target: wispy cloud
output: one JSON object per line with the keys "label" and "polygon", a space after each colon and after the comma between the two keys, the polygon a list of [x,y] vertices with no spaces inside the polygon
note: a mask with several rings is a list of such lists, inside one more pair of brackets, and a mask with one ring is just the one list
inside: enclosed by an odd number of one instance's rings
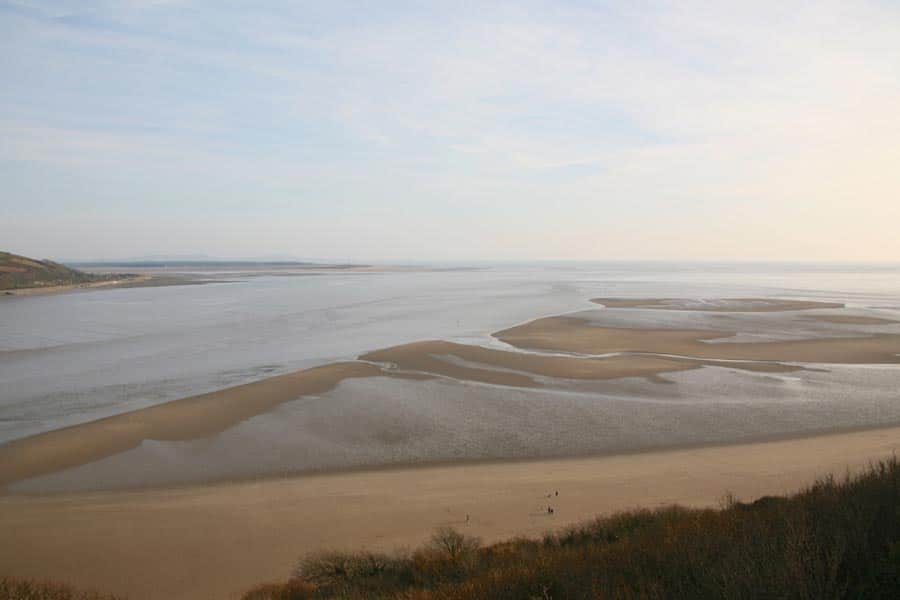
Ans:
{"label": "wispy cloud", "polygon": [[[466,256],[836,258],[900,259],[900,243],[888,222],[900,219],[900,144],[900,8],[880,2],[754,3],[544,3],[410,6],[303,3],[260,3],[251,8],[194,0],[175,2],[32,2],[0,0],[0,74],[7,83],[0,95],[0,158],[6,171],[18,169],[17,185],[0,190],[0,201],[27,205],[30,195],[64,212],[78,207],[46,178],[24,181],[44,165],[54,173],[82,181],[81,199],[103,181],[103,197],[128,196],[132,207],[146,202],[147,226],[163,229],[171,209],[197,226],[194,235],[170,240],[180,252],[216,252],[217,234],[207,216],[219,206],[259,215],[248,234],[262,253],[336,254],[348,242],[362,255],[388,259],[451,238],[478,213],[478,235],[449,255]],[[25,214],[16,240],[21,250],[34,233]],[[297,247],[296,229],[302,228],[315,249]],[[55,240],[60,254],[72,255],[64,232]],[[97,246],[86,254],[117,253]],[[595,243],[601,227],[606,243]]]}

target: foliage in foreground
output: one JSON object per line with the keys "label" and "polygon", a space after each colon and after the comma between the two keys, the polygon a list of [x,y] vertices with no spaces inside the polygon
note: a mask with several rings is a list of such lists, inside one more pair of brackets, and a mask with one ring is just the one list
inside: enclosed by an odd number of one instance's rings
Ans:
{"label": "foliage in foreground", "polygon": [[900,463],[895,459],[873,466],[865,474],[839,482],[830,477],[789,498],[764,497],[748,505],[730,500],[721,510],[700,510],[677,507],[625,512],[546,536],[540,540],[522,539],[481,547],[477,540],[447,528],[438,531],[427,546],[408,554],[347,553],[331,552],[313,554],[303,559],[289,583],[264,585],[246,594],[243,600],[295,600],[317,598],[400,598],[410,600],[621,598],[769,598],[819,599],[900,597]]}
{"label": "foliage in foreground", "polygon": [[116,596],[76,591],[67,586],[46,582],[39,582],[14,578],[0,577],[0,600],[117,600]]}

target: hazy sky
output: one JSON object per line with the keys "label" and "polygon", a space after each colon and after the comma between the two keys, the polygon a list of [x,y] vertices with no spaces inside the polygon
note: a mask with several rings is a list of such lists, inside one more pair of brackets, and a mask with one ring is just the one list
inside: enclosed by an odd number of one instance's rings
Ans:
{"label": "hazy sky", "polygon": [[627,258],[900,260],[900,3],[839,1],[675,2],[354,2],[0,0],[0,248],[40,257],[83,258],[175,254],[234,256],[284,255],[357,260],[446,259]]}

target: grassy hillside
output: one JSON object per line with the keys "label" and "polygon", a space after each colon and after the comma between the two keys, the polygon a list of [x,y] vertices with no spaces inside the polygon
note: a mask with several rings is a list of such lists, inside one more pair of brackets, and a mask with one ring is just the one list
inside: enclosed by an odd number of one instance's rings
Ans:
{"label": "grassy hillside", "polygon": [[0,251],[0,290],[68,285],[74,285],[107,280],[113,277],[108,275],[99,275],[82,272],[48,260],[39,260]]}
{"label": "grassy hillside", "polygon": [[675,507],[627,512],[537,539],[520,539],[482,547],[477,539],[452,530],[439,530],[426,547],[402,555],[321,553],[303,558],[290,582],[262,586],[245,594],[244,600],[295,600],[311,598],[398,598],[418,600],[621,598],[782,598],[815,599],[900,597],[900,465],[893,459],[856,478],[840,482],[828,478],[789,498],[764,497],[750,504],[728,501],[721,510],[695,510]]}

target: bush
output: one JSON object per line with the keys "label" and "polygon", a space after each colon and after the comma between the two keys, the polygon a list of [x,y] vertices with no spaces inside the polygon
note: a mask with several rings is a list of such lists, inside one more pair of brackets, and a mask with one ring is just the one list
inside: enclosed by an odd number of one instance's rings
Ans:
{"label": "bush", "polygon": [[242,600],[305,600],[316,598],[316,587],[312,584],[307,582],[296,580],[292,580],[284,584],[264,584],[254,588],[242,596]]}

